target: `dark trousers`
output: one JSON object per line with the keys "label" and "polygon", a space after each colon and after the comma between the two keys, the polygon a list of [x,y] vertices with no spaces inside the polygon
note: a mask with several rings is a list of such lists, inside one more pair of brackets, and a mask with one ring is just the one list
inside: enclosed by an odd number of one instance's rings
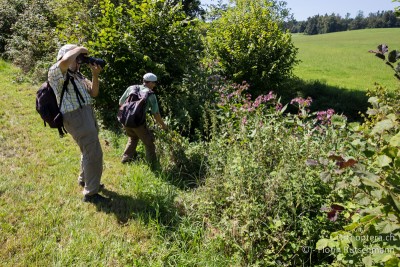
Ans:
{"label": "dark trousers", "polygon": [[143,125],[135,128],[124,127],[125,130],[128,137],[128,141],[125,150],[123,154],[131,158],[135,158],[137,154],[136,150],[139,140],[143,142],[146,152],[146,159],[151,165],[155,164],[157,159],[156,154],[154,140],[154,136],[152,132],[148,129],[146,125]]}

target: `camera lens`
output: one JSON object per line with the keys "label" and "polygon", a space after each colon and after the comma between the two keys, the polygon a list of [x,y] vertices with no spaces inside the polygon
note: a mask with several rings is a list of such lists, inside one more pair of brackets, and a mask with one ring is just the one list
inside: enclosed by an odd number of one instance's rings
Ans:
{"label": "camera lens", "polygon": [[100,58],[96,58],[87,56],[87,54],[82,53],[76,58],[77,62],[77,63],[82,64],[84,63],[89,64],[96,64],[104,68],[106,64],[106,61]]}

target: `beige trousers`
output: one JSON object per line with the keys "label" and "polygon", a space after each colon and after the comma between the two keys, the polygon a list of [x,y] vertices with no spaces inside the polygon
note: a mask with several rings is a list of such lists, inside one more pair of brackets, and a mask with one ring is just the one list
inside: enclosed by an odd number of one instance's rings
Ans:
{"label": "beige trousers", "polygon": [[90,105],[86,105],[79,109],[63,114],[63,121],[65,129],[69,132],[80,148],[81,154],[81,172],[78,178],[78,182],[84,182],[85,184],[83,191],[83,195],[92,195],[98,192],[100,184],[103,168],[103,154],[98,135],[98,128],[93,109]]}

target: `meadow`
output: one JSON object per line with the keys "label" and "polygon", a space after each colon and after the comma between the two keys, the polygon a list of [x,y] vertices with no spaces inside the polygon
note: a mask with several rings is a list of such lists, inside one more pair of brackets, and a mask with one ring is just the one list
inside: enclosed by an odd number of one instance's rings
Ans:
{"label": "meadow", "polygon": [[294,74],[305,81],[310,81],[317,80],[322,83],[342,89],[353,91],[365,91],[368,89],[373,89],[376,82],[393,90],[398,88],[398,84],[389,67],[384,65],[374,54],[367,52],[370,50],[377,50],[378,44],[387,44],[390,50],[400,50],[400,41],[398,37],[400,33],[400,28],[390,28],[388,29],[371,29],[341,32],[319,35],[313,35],[293,34],[293,41],[299,50],[298,58],[301,62],[294,68]]}

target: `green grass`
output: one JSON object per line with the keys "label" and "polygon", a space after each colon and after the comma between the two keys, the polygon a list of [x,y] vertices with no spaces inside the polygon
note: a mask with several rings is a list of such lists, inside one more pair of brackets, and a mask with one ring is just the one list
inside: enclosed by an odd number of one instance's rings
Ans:
{"label": "green grass", "polygon": [[[189,199],[193,191],[180,187],[169,174],[154,173],[141,161],[126,165],[120,164],[120,158],[127,140],[125,136],[101,129],[100,138],[104,154],[104,170],[102,181],[106,187],[102,194],[113,198],[110,206],[99,206],[82,202],[81,189],[76,181],[79,172],[80,152],[70,135],[60,139],[57,130],[45,127],[35,109],[35,93],[39,86],[24,82],[24,77],[19,70],[0,60],[0,255],[1,266],[171,266],[227,266],[230,260],[221,255],[214,253],[213,245],[203,240],[203,228],[201,224],[193,223],[184,215],[186,202],[182,199]],[[139,154],[143,154],[143,147],[139,147]]]}
{"label": "green grass", "polygon": [[368,50],[376,50],[378,45],[382,43],[389,45],[389,50],[400,49],[400,42],[397,37],[400,33],[400,28],[391,29],[370,29],[309,36],[300,34],[293,34],[293,43],[298,49],[298,58],[300,62],[294,69],[294,74],[297,78],[287,86],[282,88],[281,94],[285,103],[298,96],[305,97],[311,96],[313,100],[311,111],[325,110],[332,107],[337,113],[346,115],[351,120],[361,121],[360,112],[366,112],[368,105],[366,94],[368,90],[375,90],[377,83],[390,91],[399,90],[399,82],[394,76],[393,70]]}
{"label": "green grass", "polygon": [[388,45],[390,50],[400,49],[400,41],[398,37],[400,34],[400,28],[393,28],[389,29],[370,29],[309,36],[300,34],[293,35],[293,41],[295,45],[299,50],[298,57],[301,61],[299,65],[295,66],[294,74],[305,81],[310,81],[317,80],[330,86],[355,91],[363,91],[374,88],[374,83],[378,82],[382,85],[394,90],[398,88],[398,81],[394,78],[392,70],[373,54],[368,52],[370,50],[376,50],[379,44],[384,43]]}

